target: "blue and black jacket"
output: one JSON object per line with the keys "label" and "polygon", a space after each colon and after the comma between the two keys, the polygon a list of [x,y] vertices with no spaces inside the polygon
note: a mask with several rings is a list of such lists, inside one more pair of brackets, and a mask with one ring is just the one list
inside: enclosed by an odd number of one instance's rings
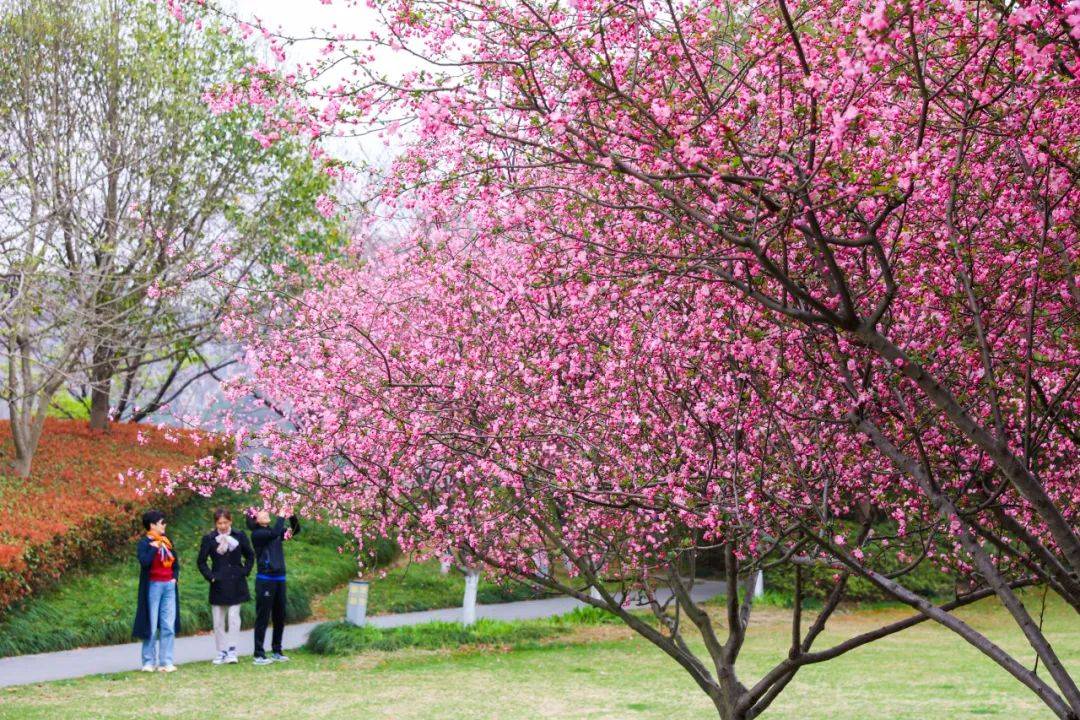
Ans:
{"label": "blue and black jacket", "polygon": [[[276,521],[268,526],[259,526],[253,517],[248,517],[247,522],[255,552],[257,564],[257,579],[281,580],[285,579],[286,569],[283,546],[284,536],[286,531],[284,518],[278,517]],[[295,516],[289,516],[288,521],[294,536],[300,532],[300,526],[298,520]]]}

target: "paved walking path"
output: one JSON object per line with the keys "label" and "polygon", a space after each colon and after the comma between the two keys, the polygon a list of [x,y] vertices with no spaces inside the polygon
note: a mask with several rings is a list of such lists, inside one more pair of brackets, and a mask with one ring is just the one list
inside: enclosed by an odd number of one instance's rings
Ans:
{"label": "paved walking path", "polygon": [[[139,642],[119,645],[94,647],[67,651],[0,658],[0,687],[74,678],[90,675],[139,670],[141,663]],[[525,620],[561,615],[585,604],[568,596],[543,599],[477,606],[477,617],[502,620]],[[462,611],[460,607],[368,617],[369,625],[383,628],[413,625],[436,621],[460,621]],[[175,642],[174,660],[177,665],[208,660],[214,655],[213,639],[209,634],[178,637]],[[286,626],[283,642],[284,650],[303,647],[311,630],[319,621]],[[691,596],[699,601],[724,593],[724,583],[715,581],[698,581]],[[238,650],[242,662],[249,662],[253,651],[253,632],[244,630]]]}

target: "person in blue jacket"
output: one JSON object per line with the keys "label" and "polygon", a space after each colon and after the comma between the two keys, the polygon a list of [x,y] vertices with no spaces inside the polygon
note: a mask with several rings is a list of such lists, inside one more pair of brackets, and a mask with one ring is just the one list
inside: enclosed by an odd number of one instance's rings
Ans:
{"label": "person in blue jacket", "polygon": [[[286,533],[285,520],[280,516],[272,526],[270,513],[262,509],[255,516],[248,515],[247,522],[257,562],[257,572],[255,584],[256,602],[256,619],[254,631],[254,664],[265,665],[275,661],[282,662],[290,659],[282,653],[282,643],[286,611],[286,570],[283,545]],[[264,646],[266,630],[271,617],[273,622],[272,653],[270,659],[265,656]],[[288,518],[292,536],[300,532],[300,525],[294,514]]]}
{"label": "person in blue jacket", "polygon": [[180,569],[179,560],[172,543],[165,533],[166,523],[164,514],[157,510],[149,510],[142,515],[142,521],[146,534],[137,542],[136,553],[140,566],[140,575],[136,613],[132,632],[133,636],[143,640],[141,651],[143,672],[152,672],[156,669],[166,673],[176,671],[173,659],[174,638],[180,629],[177,584]]}

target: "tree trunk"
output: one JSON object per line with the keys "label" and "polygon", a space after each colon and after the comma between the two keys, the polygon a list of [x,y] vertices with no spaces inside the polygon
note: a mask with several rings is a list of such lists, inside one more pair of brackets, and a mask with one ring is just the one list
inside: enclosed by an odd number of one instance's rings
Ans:
{"label": "tree trunk", "polygon": [[104,430],[108,428],[113,369],[113,365],[110,361],[109,352],[104,348],[100,348],[95,351],[94,364],[91,370],[91,391],[90,428],[98,430]]}
{"label": "tree trunk", "polygon": [[22,454],[17,452],[14,459],[10,462],[13,473],[18,477],[24,479],[29,477],[31,470],[32,456],[21,456]]}
{"label": "tree trunk", "polygon": [[[95,265],[101,279],[95,299],[99,307],[110,308],[116,299],[114,289],[105,279],[113,269],[118,232],[120,174],[125,162],[120,145],[119,84],[119,19],[115,6],[110,17],[111,41],[108,57],[111,62],[106,89],[106,144],[104,161],[108,172],[104,208],[105,248],[95,248]],[[91,377],[90,429],[105,430],[108,426],[112,376],[115,368],[113,348],[100,334],[94,348]],[[106,311],[102,321],[96,322],[98,332],[111,333],[113,328],[108,328],[110,310]]]}
{"label": "tree trunk", "polygon": [[90,428],[98,430],[107,430],[109,420],[111,376],[102,381],[96,379],[91,386]]}
{"label": "tree trunk", "polygon": [[37,449],[43,429],[46,412],[51,395],[39,400],[41,406],[35,407],[34,398],[9,401],[10,428],[15,452],[11,464],[12,470],[19,478],[29,478],[32,467],[32,461]]}
{"label": "tree trunk", "polygon": [[465,580],[465,587],[463,601],[462,624],[465,626],[470,626],[476,623],[476,600],[480,571],[475,568],[469,568],[466,573]]}

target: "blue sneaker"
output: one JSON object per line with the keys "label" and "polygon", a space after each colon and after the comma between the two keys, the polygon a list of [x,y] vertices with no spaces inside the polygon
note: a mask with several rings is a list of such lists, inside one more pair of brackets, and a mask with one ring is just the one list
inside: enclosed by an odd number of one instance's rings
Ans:
{"label": "blue sneaker", "polygon": [[271,654],[272,661],[277,662],[285,662],[289,661],[289,657],[281,653],[275,653],[277,652]]}

